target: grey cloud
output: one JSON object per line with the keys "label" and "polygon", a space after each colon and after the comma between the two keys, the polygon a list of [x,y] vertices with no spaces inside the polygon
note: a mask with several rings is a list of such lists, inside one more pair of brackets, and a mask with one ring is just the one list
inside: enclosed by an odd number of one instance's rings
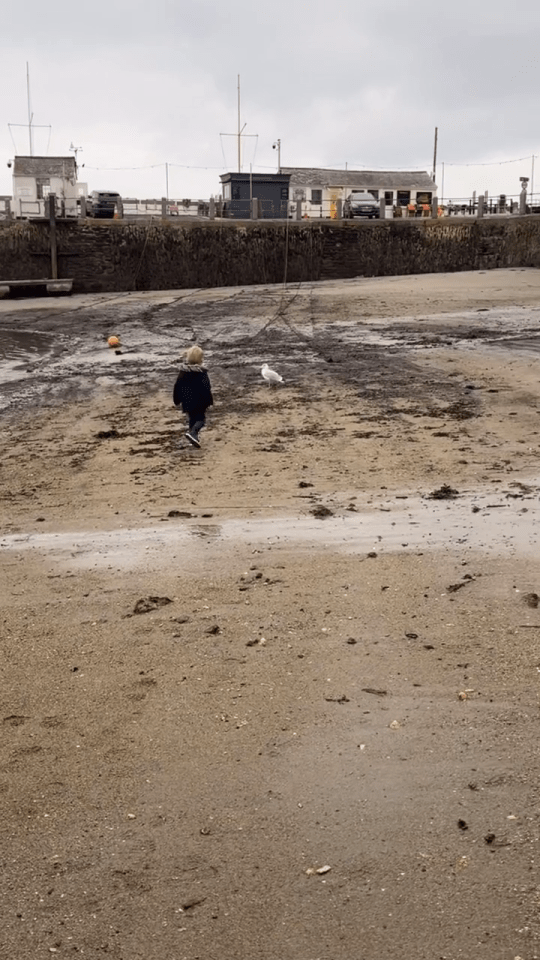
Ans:
{"label": "grey cloud", "polygon": [[[490,5],[477,0],[436,3],[418,0],[412,5],[401,0],[360,3],[356,0],[276,0],[270,5],[243,0],[186,2],[98,0],[81,8],[56,0],[47,18],[35,0],[13,7],[7,31],[0,40],[4,80],[0,88],[0,152],[5,158],[14,152],[6,124],[26,120],[25,61],[31,61],[35,122],[53,124],[53,151],[63,151],[73,138],[80,140],[87,164],[138,165],[164,162],[219,166],[223,161],[220,133],[236,130],[236,75],[242,75],[242,123],[247,122],[246,132],[260,134],[254,161],[262,167],[276,164],[272,141],[280,135],[287,163],[362,163],[373,167],[431,165],[434,126],[439,126],[440,158],[462,162],[519,156],[539,148],[533,122],[540,71],[537,52],[540,32],[540,9],[536,2]],[[9,189],[9,178],[0,161],[0,192]],[[233,141],[223,141],[228,165],[234,157]],[[254,143],[246,143],[246,158],[253,155]],[[205,181],[218,185],[218,170]]]}

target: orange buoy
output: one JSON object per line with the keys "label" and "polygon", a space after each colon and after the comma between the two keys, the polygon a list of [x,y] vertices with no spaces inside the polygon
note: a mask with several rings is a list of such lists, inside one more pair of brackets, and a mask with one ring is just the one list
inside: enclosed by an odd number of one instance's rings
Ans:
{"label": "orange buoy", "polygon": [[119,347],[120,345],[120,341],[119,337],[115,336],[110,336],[107,341],[109,347],[114,348]]}

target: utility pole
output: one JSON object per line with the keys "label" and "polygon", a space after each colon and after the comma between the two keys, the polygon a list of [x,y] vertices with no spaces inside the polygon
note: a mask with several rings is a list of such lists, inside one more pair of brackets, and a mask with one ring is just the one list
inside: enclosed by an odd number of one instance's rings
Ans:
{"label": "utility pole", "polygon": [[49,213],[50,252],[51,258],[51,277],[54,281],[58,279],[57,239],[56,232],[56,197],[54,193],[48,195]]}
{"label": "utility pole", "polygon": [[281,139],[277,139],[275,143],[273,145],[273,149],[277,149],[278,153],[278,174],[282,173],[281,172]]}
{"label": "utility pole", "polygon": [[240,122],[241,124],[240,115],[240,75],[238,75],[238,172],[241,173],[241,133]]}
{"label": "utility pole", "polygon": [[432,177],[434,184],[436,180],[436,171],[437,151],[438,129],[439,128],[435,127],[434,146],[433,168]]}

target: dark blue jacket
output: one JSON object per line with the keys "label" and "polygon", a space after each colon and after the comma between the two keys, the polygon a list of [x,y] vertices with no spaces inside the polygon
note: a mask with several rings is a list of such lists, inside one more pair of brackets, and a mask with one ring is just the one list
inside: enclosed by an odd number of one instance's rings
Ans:
{"label": "dark blue jacket", "polygon": [[183,412],[190,412],[196,410],[204,410],[213,404],[213,399],[210,382],[206,369],[198,365],[191,365],[183,363],[173,389],[173,401],[176,406],[182,406]]}

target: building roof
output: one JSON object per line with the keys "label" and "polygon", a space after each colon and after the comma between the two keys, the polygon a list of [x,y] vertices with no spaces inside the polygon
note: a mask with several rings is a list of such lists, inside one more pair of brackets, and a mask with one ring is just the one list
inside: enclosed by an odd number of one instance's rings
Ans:
{"label": "building roof", "polygon": [[265,182],[278,182],[289,183],[289,175],[288,171],[282,170],[280,174],[260,173],[238,172],[230,172],[220,175],[221,182],[225,182],[228,180],[247,181],[251,180],[258,183]]}
{"label": "building roof", "polygon": [[296,168],[282,167],[282,172],[290,174],[291,180],[291,185],[323,187],[347,187],[361,189],[401,189],[405,190],[416,189],[434,191],[434,183],[430,175],[425,171],[386,171],[350,170],[319,168]]}
{"label": "building roof", "polygon": [[74,156],[63,157],[15,156],[14,160],[13,177],[55,177],[70,181],[75,183],[77,178],[77,170]]}

